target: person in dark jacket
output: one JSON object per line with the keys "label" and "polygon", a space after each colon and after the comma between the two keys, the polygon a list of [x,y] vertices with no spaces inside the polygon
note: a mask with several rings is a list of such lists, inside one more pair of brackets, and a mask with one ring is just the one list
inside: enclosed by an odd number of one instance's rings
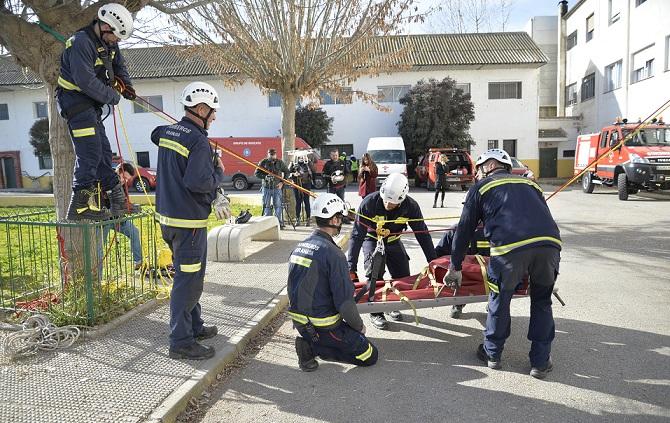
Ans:
{"label": "person in dark jacket", "polygon": [[79,30],[65,42],[65,47],[60,60],[60,72],[56,93],[57,101],[61,114],[67,121],[76,157],[73,179],[73,191],[67,215],[68,220],[79,220],[83,219],[102,220],[110,217],[110,212],[104,209],[100,200],[102,191],[106,192],[111,204],[111,216],[121,216],[125,210],[124,190],[112,165],[112,153],[102,120],[102,105],[118,105],[121,95],[130,100],[137,98],[117,42],[129,38],[133,29],[133,19],[129,11],[119,4],[111,3],[100,7],[96,19],[88,26]]}
{"label": "person in dark jacket", "polygon": [[[367,280],[383,280],[386,266],[394,279],[409,276],[410,272],[408,256],[398,234],[410,226],[428,262],[436,258],[436,254],[431,237],[427,230],[420,207],[416,201],[407,195],[409,189],[407,177],[399,173],[392,173],[384,181],[379,192],[375,192],[365,197],[359,206],[349,245],[348,257],[349,269],[352,275],[356,274],[360,251],[363,250],[366,276]],[[376,227],[379,220],[389,221],[383,224],[383,228],[388,229],[392,235],[384,238],[384,253],[378,274],[373,274],[373,259],[377,245]],[[371,321],[374,326],[383,330],[388,328],[388,323],[383,313],[371,313]],[[402,314],[397,311],[390,312],[390,318],[395,321],[402,321]]]}
{"label": "person in dark jacket", "polygon": [[360,316],[354,301],[354,288],[349,277],[346,258],[343,253],[333,240],[341,231],[344,215],[348,212],[343,201],[333,194],[323,193],[314,202],[314,216],[318,228],[294,249],[289,258],[289,273],[287,287],[289,302],[289,313],[300,336],[296,337],[295,344],[300,369],[308,372],[318,369],[317,356],[327,360],[333,360],[363,366],[372,366],[377,362],[378,350],[365,336],[366,329]]}
{"label": "person in dark jacket", "polygon": [[283,214],[283,182],[275,177],[274,175],[284,178],[288,176],[289,170],[285,163],[277,158],[276,149],[270,148],[266,158],[261,161],[258,166],[269,171],[270,173],[265,172],[257,168],[254,175],[262,181],[262,190],[263,216],[272,216],[273,211],[279,222],[281,229],[284,229]]}
{"label": "person in dark jacket", "polygon": [[201,82],[195,82],[186,86],[180,97],[186,115],[176,124],[156,127],[151,135],[151,141],[159,147],[157,173],[156,204],[156,218],[161,225],[162,236],[172,252],[175,274],[170,299],[170,316],[169,357],[177,359],[201,360],[213,357],[215,353],[214,347],[202,345],[198,341],[213,337],[219,332],[216,326],[205,326],[201,314],[200,298],[202,293],[207,260],[207,220],[213,208],[218,219],[230,218],[230,206],[221,189],[224,168],[220,158],[212,149],[207,138],[207,131],[216,117],[215,113],[219,106],[218,94],[211,85]]}
{"label": "person in dark jacket", "polygon": [[361,165],[359,171],[359,195],[364,198],[371,193],[376,191],[376,179],[378,175],[377,167],[369,153],[365,153],[361,160]]}
{"label": "person in dark jacket", "polygon": [[451,265],[444,279],[445,284],[454,287],[459,286],[462,279],[461,269],[464,256],[478,226],[482,222],[484,226],[484,234],[489,241],[491,258],[488,269],[490,292],[484,341],[477,350],[478,357],[493,369],[501,369],[501,357],[505,342],[510,333],[510,302],[516,288],[527,272],[529,276],[531,308],[528,337],[531,342],[530,354],[531,376],[542,379],[552,370],[551,345],[555,332],[551,298],[559,267],[561,243],[559,230],[546,203],[541,188],[529,179],[511,174],[512,162],[508,153],[499,149],[491,149],[482,154],[475,164],[482,169],[483,179],[474,184],[467,193],[464,207],[452,245]]}
{"label": "person in dark jacket", "polygon": [[[308,157],[300,156],[296,161],[292,162],[289,168],[289,173],[293,182],[297,185],[309,191],[312,189],[312,182],[315,172],[315,166],[310,162]],[[296,220],[299,221],[304,205],[305,219],[305,226],[310,226],[311,211],[310,206],[310,195],[299,189],[294,187],[294,193],[296,201]]]}
{"label": "person in dark jacket", "polygon": [[439,207],[444,207],[444,203],[445,193],[448,187],[447,184],[447,176],[449,172],[449,166],[447,160],[447,156],[444,154],[440,154],[439,159],[435,164],[436,181],[434,201],[433,208],[437,207],[438,194],[441,193],[441,206]]}
{"label": "person in dark jacket", "polygon": [[330,151],[330,159],[324,164],[323,173],[324,178],[326,178],[328,185],[328,192],[336,194],[341,199],[344,201],[344,196],[346,184],[346,177],[348,174],[348,170],[345,162],[340,157],[338,154],[338,150],[334,150]]}

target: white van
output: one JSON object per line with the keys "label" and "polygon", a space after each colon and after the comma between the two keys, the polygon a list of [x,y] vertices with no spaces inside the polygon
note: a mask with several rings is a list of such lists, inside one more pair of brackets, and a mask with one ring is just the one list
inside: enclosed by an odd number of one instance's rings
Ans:
{"label": "white van", "polygon": [[368,142],[367,151],[371,156],[377,166],[378,170],[377,186],[381,185],[388,175],[392,173],[402,173],[407,176],[406,154],[403,139],[400,137],[372,137]]}

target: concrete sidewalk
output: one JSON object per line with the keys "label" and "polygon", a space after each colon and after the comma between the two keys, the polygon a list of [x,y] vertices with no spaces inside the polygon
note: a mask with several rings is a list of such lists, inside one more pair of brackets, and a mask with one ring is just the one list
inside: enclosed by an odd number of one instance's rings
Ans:
{"label": "concrete sidewalk", "polygon": [[219,336],[203,342],[217,349],[215,358],[202,362],[173,360],[168,358],[168,335],[169,307],[166,303],[131,318],[101,336],[81,339],[71,348],[54,352],[45,352],[29,358],[0,364],[0,422],[113,422],[172,421],[185,406],[191,395],[199,394],[225,365],[236,357],[253,335],[286,305],[286,298],[280,295],[286,285],[288,268],[287,257],[296,242],[305,238],[312,229],[305,227],[281,232],[283,240],[273,243],[254,243],[250,248],[258,250],[242,263],[207,263],[205,290],[201,301],[205,322],[219,326]]}

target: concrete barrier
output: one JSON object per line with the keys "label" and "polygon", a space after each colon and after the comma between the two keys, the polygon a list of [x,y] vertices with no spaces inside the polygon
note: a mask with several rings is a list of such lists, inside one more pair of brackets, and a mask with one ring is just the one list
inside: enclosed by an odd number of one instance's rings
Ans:
{"label": "concrete barrier", "polygon": [[280,230],[279,223],[276,217],[272,216],[263,216],[261,217],[252,217],[248,223],[242,224],[228,224],[215,227],[208,232],[207,241],[208,255],[207,259],[211,261],[226,262],[235,262],[244,260],[247,256],[245,248],[250,241],[275,241],[280,239]]}

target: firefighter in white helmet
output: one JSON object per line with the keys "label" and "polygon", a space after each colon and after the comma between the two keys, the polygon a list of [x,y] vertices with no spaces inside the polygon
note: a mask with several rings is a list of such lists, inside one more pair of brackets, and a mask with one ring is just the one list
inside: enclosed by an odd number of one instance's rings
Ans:
{"label": "firefighter in white helmet", "polygon": [[[352,279],[357,280],[356,273],[360,250],[363,249],[366,278],[370,280],[382,280],[387,267],[393,279],[410,276],[409,259],[398,233],[406,230],[408,224],[415,233],[415,236],[422,249],[428,263],[437,257],[430,235],[427,230],[420,207],[415,200],[408,196],[409,188],[407,177],[400,173],[392,173],[385,180],[379,190],[365,197],[360,205],[352,233],[348,255],[349,269],[352,275]],[[384,239],[384,253],[381,265],[373,266],[373,259],[377,242],[376,226],[379,219],[392,222],[384,223],[383,228],[390,230],[391,235]],[[383,330],[389,327],[383,313],[371,313],[371,321],[375,327]],[[402,321],[402,313],[395,311],[389,314],[391,319],[395,321]]]}
{"label": "firefighter in white helmet", "polygon": [[211,85],[201,82],[193,82],[184,89],[181,99],[186,115],[176,124],[158,127],[151,133],[151,141],[159,147],[158,155],[156,201],[156,216],[161,225],[163,238],[172,251],[175,274],[170,300],[170,357],[180,359],[204,359],[212,357],[215,352],[213,347],[203,345],[197,342],[214,336],[218,333],[216,326],[204,326],[199,301],[203,289],[207,252],[207,219],[213,208],[218,219],[230,218],[229,204],[220,187],[223,181],[223,165],[219,156],[212,150],[207,137],[207,131],[216,117],[216,111],[219,107],[218,94]]}
{"label": "firefighter in white helmet", "polygon": [[289,259],[289,272],[287,288],[290,302],[289,313],[299,334],[295,341],[295,346],[300,369],[304,371],[315,371],[318,367],[316,357],[350,363],[362,366],[370,366],[376,363],[378,355],[377,349],[365,336],[365,328],[353,298],[354,290],[349,276],[346,257],[332,239],[340,233],[347,210],[345,203],[335,194],[326,193],[321,195],[314,201],[312,215],[315,219],[317,227],[312,234],[294,249]]}

